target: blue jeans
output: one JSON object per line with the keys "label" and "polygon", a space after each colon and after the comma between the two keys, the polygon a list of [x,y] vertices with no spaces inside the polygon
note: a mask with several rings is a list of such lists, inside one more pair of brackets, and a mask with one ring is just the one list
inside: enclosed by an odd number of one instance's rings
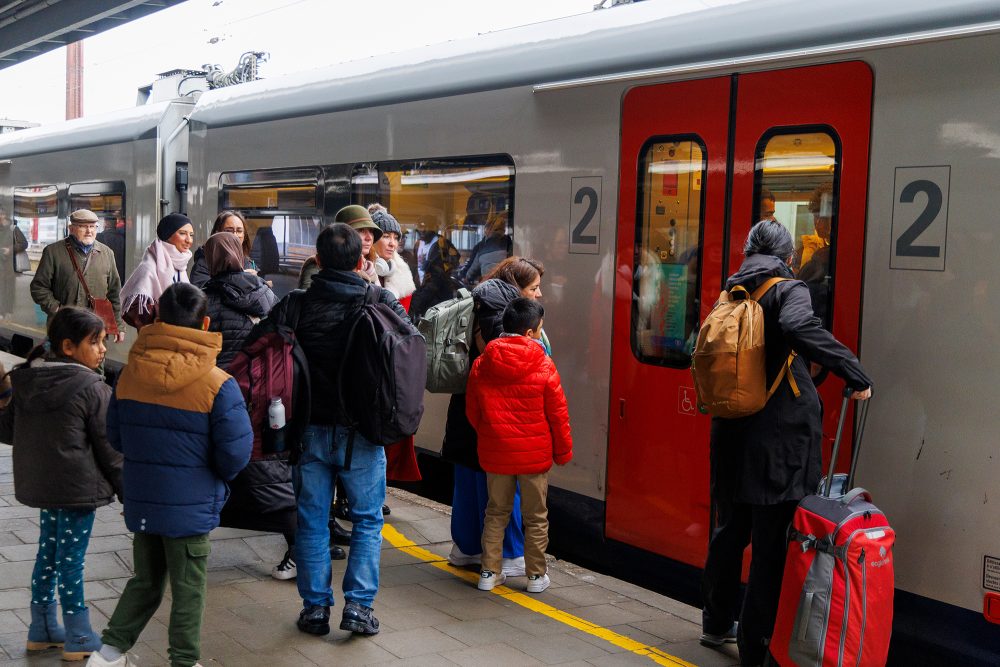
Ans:
{"label": "blue jeans", "polygon": [[[485,513],[489,497],[485,473],[455,463],[454,470],[454,490],[452,509],[451,530],[453,542],[465,555],[476,555],[482,552],[482,537],[485,520]],[[516,489],[510,519],[505,530],[503,544],[503,558],[518,558],[524,556],[524,536],[520,505],[520,491]]]}
{"label": "blue jeans", "polygon": [[355,434],[349,470],[343,467],[349,430],[340,426],[309,425],[303,435],[303,452],[293,475],[297,502],[298,524],[294,558],[297,568],[296,582],[304,606],[333,606],[329,527],[330,509],[337,477],[341,480],[346,491],[353,526],[348,562],[342,585],[345,600],[371,607],[378,589],[383,519],[381,510],[386,494],[386,459],[383,447],[372,445],[359,434]]}

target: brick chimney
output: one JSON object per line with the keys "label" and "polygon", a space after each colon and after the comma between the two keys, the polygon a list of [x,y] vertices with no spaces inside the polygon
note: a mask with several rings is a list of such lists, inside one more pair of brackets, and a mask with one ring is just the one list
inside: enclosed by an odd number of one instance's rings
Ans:
{"label": "brick chimney", "polygon": [[82,117],[83,113],[83,48],[82,41],[67,45],[66,74],[66,120]]}

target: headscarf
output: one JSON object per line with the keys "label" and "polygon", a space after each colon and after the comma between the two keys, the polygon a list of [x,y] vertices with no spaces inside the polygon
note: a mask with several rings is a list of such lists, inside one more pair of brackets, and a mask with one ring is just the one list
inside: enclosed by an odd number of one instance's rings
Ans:
{"label": "headscarf", "polygon": [[204,246],[205,257],[209,273],[213,277],[218,274],[242,271],[244,262],[242,244],[234,233],[222,231],[214,234],[208,239]]}
{"label": "headscarf", "polygon": [[139,264],[123,286],[121,294],[122,312],[128,312],[135,302],[139,301],[139,312],[144,314],[152,311],[161,294],[174,282],[189,282],[186,269],[192,255],[190,251],[181,252],[172,244],[155,239],[147,248]]}

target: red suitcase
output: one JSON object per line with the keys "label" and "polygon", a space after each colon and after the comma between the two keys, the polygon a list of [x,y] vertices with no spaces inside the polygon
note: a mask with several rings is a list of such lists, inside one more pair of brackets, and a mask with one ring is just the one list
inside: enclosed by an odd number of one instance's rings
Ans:
{"label": "red suitcase", "polygon": [[[776,622],[770,645],[771,656],[781,667],[882,667],[886,663],[892,626],[894,583],[892,552],[895,534],[884,514],[872,503],[870,494],[864,489],[852,487],[858,451],[856,446],[849,475],[833,475],[849,399],[845,397],[836,434],[829,475],[823,480],[818,494],[806,497],[799,504],[789,530],[789,543]],[[857,442],[859,446],[869,405],[867,401],[861,403]],[[842,482],[841,496],[830,492],[836,482]]]}

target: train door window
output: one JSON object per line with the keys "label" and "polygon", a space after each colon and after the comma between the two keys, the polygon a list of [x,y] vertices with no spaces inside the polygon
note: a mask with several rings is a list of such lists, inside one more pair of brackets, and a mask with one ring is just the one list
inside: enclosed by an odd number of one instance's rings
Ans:
{"label": "train door window", "polygon": [[681,368],[690,367],[691,354],[698,330],[700,255],[704,217],[704,187],[707,164],[704,144],[695,136],[656,138],[648,142],[641,153],[639,184],[632,306],[632,349],[637,359],[645,363]]}
{"label": "train door window", "polygon": [[262,170],[222,173],[220,180],[220,209],[238,210],[247,220],[247,232],[251,245],[251,256],[263,276],[272,283],[276,293],[282,295],[298,286],[298,276],[306,260],[315,254],[315,245],[322,223],[323,200],[320,169],[316,167],[288,169]]}
{"label": "train door window", "polygon": [[792,268],[796,275],[808,285],[811,294],[814,312],[828,328],[832,325],[832,295],[836,245],[838,172],[840,161],[839,140],[830,128],[809,128],[804,130],[783,128],[765,134],[757,146],[755,173],[756,202],[755,220],[772,219],[784,225],[790,231],[795,247]]}
{"label": "train door window", "polygon": [[69,188],[69,212],[84,208],[92,211],[99,217],[97,240],[106,245],[113,251],[117,270],[123,283],[127,277],[125,270],[126,230],[125,211],[125,186],[122,181],[114,182],[82,183],[71,184]]}
{"label": "train door window", "polygon": [[399,252],[415,273],[418,290],[414,295],[410,309],[418,315],[435,304],[453,297],[456,284],[476,285],[499,262],[512,254],[514,166],[509,156],[498,155],[358,165],[352,177],[352,202],[365,205],[378,201],[387,207],[400,224],[403,234]]}

